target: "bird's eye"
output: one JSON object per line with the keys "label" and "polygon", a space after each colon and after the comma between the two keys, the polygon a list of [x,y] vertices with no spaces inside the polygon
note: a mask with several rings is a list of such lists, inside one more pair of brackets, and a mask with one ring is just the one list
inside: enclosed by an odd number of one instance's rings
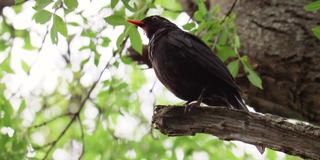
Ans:
{"label": "bird's eye", "polygon": [[152,17],[153,22],[154,21],[158,20],[158,18],[156,17]]}

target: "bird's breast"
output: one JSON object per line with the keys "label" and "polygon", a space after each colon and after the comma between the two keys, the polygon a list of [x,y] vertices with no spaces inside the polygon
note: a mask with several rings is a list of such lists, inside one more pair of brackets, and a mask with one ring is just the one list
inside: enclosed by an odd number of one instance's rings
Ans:
{"label": "bird's breast", "polygon": [[149,58],[151,62],[157,77],[162,83],[166,87],[178,97],[182,99],[187,100],[193,99],[198,96],[201,91],[200,88],[202,88],[201,76],[197,74],[199,74],[197,66],[194,66],[190,60],[185,57],[177,47],[166,42],[165,39],[157,39],[159,40],[150,41],[149,46]]}

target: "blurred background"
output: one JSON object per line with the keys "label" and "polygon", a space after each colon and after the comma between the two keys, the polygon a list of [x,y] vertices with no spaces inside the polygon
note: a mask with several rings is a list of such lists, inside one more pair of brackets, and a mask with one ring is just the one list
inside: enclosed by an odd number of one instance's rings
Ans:
{"label": "blurred background", "polygon": [[[193,10],[183,10],[185,3],[175,0],[135,0],[131,1],[123,0],[32,0],[26,1],[20,0],[1,9],[0,29],[0,159],[45,159],[64,160],[83,159],[94,160],[117,159],[173,159],[182,160],[186,159],[195,160],[236,160],[240,159],[295,160],[300,158],[288,155],[268,149],[262,156],[254,146],[235,141],[222,141],[211,135],[198,134],[194,136],[182,137],[167,137],[152,128],[151,120],[155,104],[183,104],[184,102],[173,95],[156,79],[153,69],[148,69],[148,65],[138,65],[135,58],[143,53],[143,44],[147,44],[148,40],[143,31],[127,23],[127,19],[141,19],[150,15],[160,15],[169,19],[181,28],[202,38],[226,64],[234,77],[238,76],[242,71],[248,73],[244,77],[250,86],[257,89],[262,88],[262,81],[252,64],[248,62],[248,57],[238,51],[241,46],[240,40],[236,30],[237,26],[235,22],[237,15],[231,12],[227,14],[219,5],[212,6],[208,9],[208,4],[200,0],[194,2]],[[4,4],[11,1],[1,1]]]}

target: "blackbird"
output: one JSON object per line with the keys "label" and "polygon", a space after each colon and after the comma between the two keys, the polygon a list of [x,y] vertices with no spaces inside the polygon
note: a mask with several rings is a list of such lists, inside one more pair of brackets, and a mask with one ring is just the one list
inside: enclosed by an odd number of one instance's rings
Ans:
{"label": "blackbird", "polygon": [[202,40],[195,36],[182,30],[173,23],[162,17],[156,16],[145,17],[143,20],[129,20],[127,21],[143,29],[149,39],[148,50],[149,59],[155,71],[156,75],[166,88],[170,90],[173,94],[182,99],[187,101],[188,106],[198,105],[202,102],[210,106],[217,105],[222,105],[247,111],[247,109],[240,95],[240,91],[232,76],[224,64],[210,49]]}

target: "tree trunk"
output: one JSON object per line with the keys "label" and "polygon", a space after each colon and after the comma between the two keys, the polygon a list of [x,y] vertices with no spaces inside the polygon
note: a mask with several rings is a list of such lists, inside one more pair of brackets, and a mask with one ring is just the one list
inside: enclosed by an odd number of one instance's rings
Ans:
{"label": "tree trunk", "polygon": [[[247,103],[257,111],[264,113],[269,113],[286,117],[308,121],[320,125],[320,42],[313,34],[311,30],[315,25],[320,25],[320,13],[309,13],[303,10],[304,6],[314,1],[312,0],[261,0],[257,1],[247,0],[239,0],[234,9],[234,11],[237,16],[237,29],[242,43],[241,54],[245,54],[249,56],[251,62],[263,80],[263,91],[250,85],[246,79],[242,78],[237,79],[238,83],[245,92]],[[228,12],[235,0],[210,0],[210,6],[219,4],[225,14]],[[192,4],[193,0],[182,0],[184,9],[189,13],[195,10]]]}
{"label": "tree trunk", "polygon": [[303,7],[313,0],[308,0],[304,1],[298,0],[253,1],[249,0],[241,0],[236,8],[238,32],[241,39],[242,45],[241,52],[248,55],[252,61],[263,81],[263,90],[247,85],[240,84],[246,89],[248,103],[258,111],[265,113],[270,113],[282,116],[306,120],[310,122],[320,124],[320,45],[320,41],[311,33],[311,28],[320,24],[320,14],[313,14],[305,12]]}

